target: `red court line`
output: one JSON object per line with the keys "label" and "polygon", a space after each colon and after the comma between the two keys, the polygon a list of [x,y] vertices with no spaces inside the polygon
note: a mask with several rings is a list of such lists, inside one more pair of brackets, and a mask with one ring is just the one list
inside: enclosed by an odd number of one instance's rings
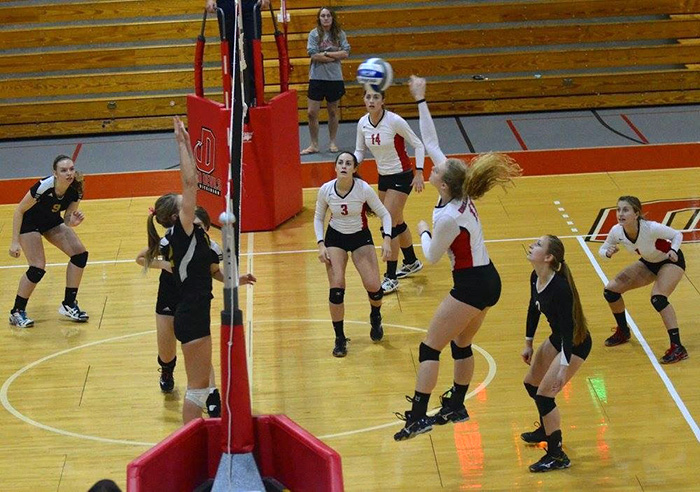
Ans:
{"label": "red court line", "polygon": [[649,142],[645,136],[643,134],[631,121],[625,114],[620,114],[621,117],[628,125],[637,135],[642,141],[645,144],[649,144]]}
{"label": "red court line", "polygon": [[81,143],[79,143],[77,144],[72,156],[72,160],[75,164],[76,161],[83,144]]}
{"label": "red court line", "polygon": [[511,130],[519,144],[523,150],[528,150],[528,149],[524,141],[521,137],[512,120],[508,119],[506,121]]}

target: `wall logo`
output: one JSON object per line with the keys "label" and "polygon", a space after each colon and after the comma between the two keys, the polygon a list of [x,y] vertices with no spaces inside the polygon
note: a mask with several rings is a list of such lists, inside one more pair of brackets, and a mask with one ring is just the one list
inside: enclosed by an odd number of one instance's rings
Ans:
{"label": "wall logo", "polygon": [[[698,227],[700,220],[700,199],[696,198],[682,199],[659,200],[642,203],[642,209],[646,219],[658,222],[678,230],[683,230],[683,242],[700,242],[700,231]],[[610,229],[617,223],[616,207],[601,209],[585,241],[604,242]]]}
{"label": "wall logo", "polygon": [[198,184],[199,189],[206,191],[220,197],[222,185],[221,179],[213,175],[216,164],[216,149],[217,147],[216,136],[211,129],[203,126],[201,129],[201,135],[194,147],[194,155],[196,163]]}

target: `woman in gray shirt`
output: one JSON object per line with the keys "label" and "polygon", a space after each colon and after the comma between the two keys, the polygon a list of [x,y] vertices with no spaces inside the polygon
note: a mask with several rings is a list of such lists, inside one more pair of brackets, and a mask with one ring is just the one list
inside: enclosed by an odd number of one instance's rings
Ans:
{"label": "woman in gray shirt", "polygon": [[317,26],[309,33],[307,47],[307,51],[311,59],[309,75],[308,98],[308,119],[311,144],[300,153],[304,155],[320,152],[318,139],[319,125],[318,119],[321,103],[325,99],[327,103],[329,134],[330,143],[329,148],[330,152],[338,152],[338,148],[335,142],[339,121],[338,104],[345,91],[341,66],[341,61],[349,56],[350,49],[345,32],[341,28],[334,11],[328,7],[323,7],[318,11]]}

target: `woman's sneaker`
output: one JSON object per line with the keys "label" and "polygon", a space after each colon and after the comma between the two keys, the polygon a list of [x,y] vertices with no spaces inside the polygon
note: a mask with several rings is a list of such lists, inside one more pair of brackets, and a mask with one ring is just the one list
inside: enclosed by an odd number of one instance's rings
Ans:
{"label": "woman's sneaker", "polygon": [[71,306],[67,305],[62,302],[58,310],[59,314],[63,315],[72,320],[78,322],[84,322],[88,321],[89,317],[87,313],[79,308],[77,301]]}
{"label": "woman's sneaker", "polygon": [[432,423],[436,425],[444,425],[451,422],[456,423],[468,421],[470,418],[465,406],[462,404],[460,408],[455,409],[450,406],[450,401],[452,394],[452,387],[440,396],[441,407],[437,414],[432,417]]}
{"label": "woman's sneaker", "polygon": [[396,291],[398,289],[399,283],[397,279],[393,279],[385,276],[383,280],[381,285],[383,290],[383,293],[386,294]]}
{"label": "woman's sneaker", "polygon": [[28,328],[34,326],[34,321],[28,317],[25,310],[16,310],[10,313],[9,320],[10,325],[15,326],[22,328]]}
{"label": "woman's sneaker", "polygon": [[563,451],[560,456],[553,456],[548,453],[537,462],[529,466],[529,470],[532,472],[545,472],[554,470],[567,468],[571,466],[570,460],[566,454]]}
{"label": "woman's sneaker", "polygon": [[626,343],[630,340],[631,336],[629,331],[624,331],[619,327],[614,327],[614,334],[609,337],[605,340],[605,346],[611,347]]}
{"label": "woman's sneaker", "polygon": [[370,314],[370,322],[371,328],[370,333],[370,337],[372,341],[377,342],[381,341],[384,333],[382,323],[382,318],[381,314],[375,316]]}
{"label": "woman's sneaker", "polygon": [[416,259],[413,263],[403,263],[401,268],[396,272],[397,279],[405,278],[419,271],[423,268],[423,264],[420,260]]}
{"label": "woman's sneaker", "polygon": [[413,419],[410,411],[406,411],[403,415],[397,412],[395,415],[401,420],[406,422],[405,426],[398,432],[394,434],[394,441],[401,441],[409,439],[421,434],[426,433],[432,430],[432,418],[425,416],[425,415],[413,421]]}
{"label": "woman's sneaker", "polygon": [[535,422],[535,430],[529,432],[525,432],[520,435],[521,439],[527,443],[533,444],[537,444],[541,442],[545,442],[547,440],[545,431],[539,422]]}
{"label": "woman's sneaker", "polygon": [[349,338],[341,337],[336,337],[335,342],[334,348],[332,354],[335,357],[341,358],[347,356],[347,344],[350,340]]}
{"label": "woman's sneaker", "polygon": [[659,360],[663,364],[669,364],[678,362],[688,358],[689,356],[685,347],[672,343],[670,348],[666,351],[664,356]]}

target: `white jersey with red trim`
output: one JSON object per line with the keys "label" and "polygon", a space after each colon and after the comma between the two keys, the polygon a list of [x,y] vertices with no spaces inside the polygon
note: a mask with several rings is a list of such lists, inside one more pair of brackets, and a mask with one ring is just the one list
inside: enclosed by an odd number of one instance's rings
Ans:
{"label": "white jersey with red trim", "polygon": [[425,258],[431,263],[436,263],[446,251],[450,259],[453,270],[489,265],[490,258],[486,249],[482,228],[475,205],[469,197],[465,199],[455,199],[444,205],[438,203],[433,212],[433,230],[432,235],[427,232],[421,234],[421,244]]}
{"label": "white jersey with red trim", "polygon": [[385,110],[377,125],[372,124],[369,113],[358,120],[355,156],[360,163],[364,158],[364,150],[369,149],[376,160],[378,175],[390,175],[400,173],[411,169],[411,162],[406,150],[405,142],[408,141],[415,150],[416,168],[422,169],[424,165],[425,150],[422,142],[402,117],[390,111]]}
{"label": "white jersey with red trim", "polygon": [[654,263],[662,262],[668,258],[668,251],[671,249],[678,251],[681,245],[683,237],[682,233],[672,228],[654,221],[644,220],[639,220],[639,231],[636,239],[634,242],[629,239],[625,233],[622,225],[617,224],[612,227],[605,242],[599,250],[599,255],[604,258],[608,258],[606,253],[609,248],[618,244],[622,244],[629,252],[638,254],[642,258],[647,261]]}
{"label": "white jersey with red trim", "polygon": [[342,195],[336,189],[337,178],[324,184],[320,189],[318,194],[314,218],[314,226],[317,242],[324,239],[324,221],[327,209],[331,209],[330,227],[343,234],[353,234],[367,228],[367,217],[364,205],[367,204],[376,215],[381,219],[385,231],[391,231],[391,216],[369,184],[358,178],[354,178],[352,187],[346,194]]}

